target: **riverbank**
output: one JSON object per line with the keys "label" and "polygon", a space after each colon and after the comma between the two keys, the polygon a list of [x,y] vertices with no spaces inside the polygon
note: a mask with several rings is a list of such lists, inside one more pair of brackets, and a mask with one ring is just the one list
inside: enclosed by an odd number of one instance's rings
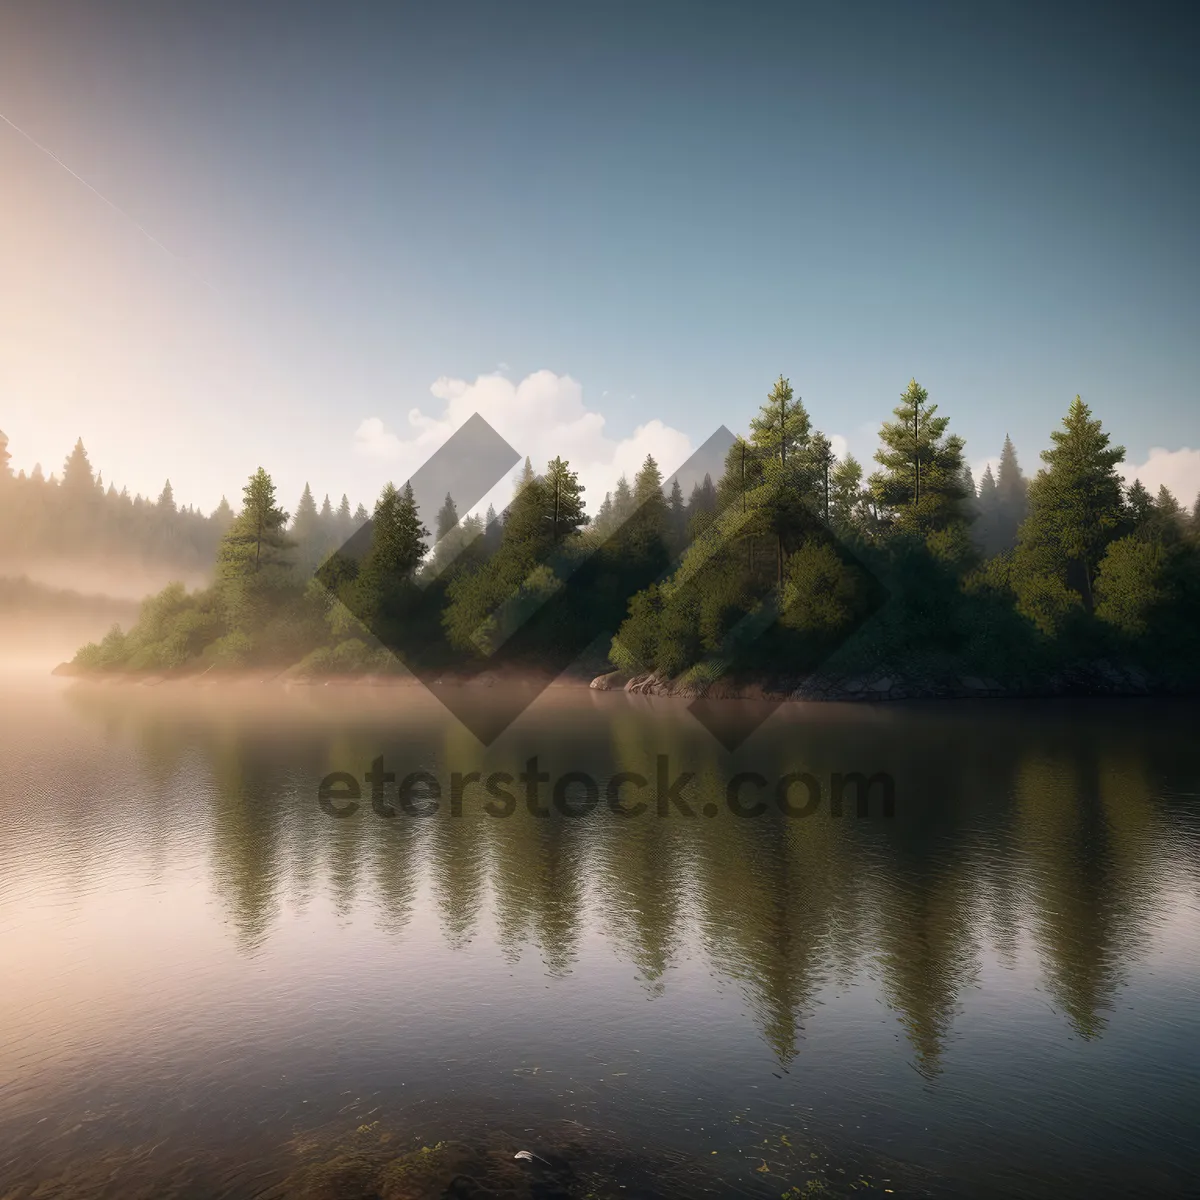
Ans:
{"label": "riverbank", "polygon": [[1143,669],[1102,661],[1080,664],[1045,677],[1003,681],[994,678],[948,672],[916,672],[885,668],[853,674],[814,673],[802,678],[781,677],[774,680],[697,680],[684,676],[672,679],[652,674],[633,675],[615,671],[594,678],[589,686],[602,691],[622,690],[631,694],[713,699],[788,700],[859,702],[942,699],[1098,696],[1184,696],[1200,694],[1200,680],[1182,684],[1157,678]]}
{"label": "riverbank", "polygon": [[89,671],[73,663],[61,663],[51,674],[109,686],[214,686],[359,689],[425,688],[567,688],[663,697],[767,701],[883,702],[939,699],[1200,696],[1200,684],[1163,680],[1142,669],[1101,661],[1081,664],[1047,677],[1005,681],[985,676],[883,669],[855,674],[815,673],[803,678],[748,679],[742,678],[697,679],[687,675],[673,679],[651,674],[631,675],[615,670],[593,675],[593,668],[572,669],[555,676],[490,672],[468,675],[445,674],[433,680],[422,680],[401,668],[393,672],[328,675],[307,674],[294,666],[276,669],[157,672]]}

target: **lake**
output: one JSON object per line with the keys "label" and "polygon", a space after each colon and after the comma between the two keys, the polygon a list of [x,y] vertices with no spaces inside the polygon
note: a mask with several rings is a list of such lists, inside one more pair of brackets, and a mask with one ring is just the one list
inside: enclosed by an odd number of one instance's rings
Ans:
{"label": "lake", "polygon": [[[1200,1106],[1200,710],[1187,702],[1141,701],[785,705],[732,754],[678,701],[552,688],[486,749],[421,688],[105,686],[12,678],[2,681],[0,802],[0,1196],[144,1196],[383,1195],[362,1163],[446,1143],[512,1171],[570,1173],[595,1196],[1028,1195],[1194,1195],[1200,1175],[1195,1129]],[[512,1164],[520,1148],[549,1160]]]}

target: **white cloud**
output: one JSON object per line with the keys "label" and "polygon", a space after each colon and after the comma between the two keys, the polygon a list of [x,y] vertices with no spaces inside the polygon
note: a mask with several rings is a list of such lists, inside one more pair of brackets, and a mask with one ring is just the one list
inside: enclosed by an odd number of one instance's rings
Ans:
{"label": "white cloud", "polygon": [[1138,478],[1151,494],[1156,494],[1160,487],[1165,485],[1185,508],[1190,508],[1200,493],[1200,449],[1183,448],[1171,451],[1161,447],[1155,447],[1150,450],[1147,460],[1141,464],[1123,463],[1119,469],[1128,484]]}
{"label": "white cloud", "polygon": [[[693,449],[689,436],[655,418],[640,425],[626,438],[609,437],[604,416],[585,407],[581,385],[571,377],[540,369],[517,383],[497,373],[480,376],[473,382],[442,376],[431,385],[430,394],[441,403],[441,410],[432,415],[414,407],[407,415],[407,427],[392,432],[378,416],[362,421],[355,436],[356,448],[364,455],[390,462],[394,481],[405,479],[476,411],[524,457],[529,456],[538,471],[557,454],[570,461],[585,487],[589,511],[594,512],[622,472],[632,479],[649,452],[667,476],[685,461]],[[511,481],[504,481],[481,502],[481,510],[490,502],[500,510],[511,496]]]}
{"label": "white cloud", "polygon": [[847,455],[849,446],[848,439],[843,435],[835,433],[828,435],[832,451],[839,460],[844,460]]}
{"label": "white cloud", "polygon": [[393,434],[387,431],[382,420],[377,417],[362,420],[355,434],[355,444],[358,451],[370,457],[381,458],[394,458],[400,453],[402,445],[399,439]]}

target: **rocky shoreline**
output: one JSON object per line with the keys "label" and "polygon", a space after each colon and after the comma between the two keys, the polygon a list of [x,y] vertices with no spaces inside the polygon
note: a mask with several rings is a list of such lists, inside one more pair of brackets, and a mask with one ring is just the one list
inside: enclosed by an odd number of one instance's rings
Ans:
{"label": "rocky shoreline", "polygon": [[623,691],[629,694],[717,699],[761,699],[850,702],[878,702],[908,700],[987,698],[1038,698],[1104,696],[1183,696],[1200,694],[1200,685],[1183,686],[1157,679],[1138,667],[1122,667],[1104,661],[1086,664],[1040,679],[1003,682],[990,677],[952,674],[916,674],[896,669],[883,669],[851,675],[813,674],[801,679],[782,678],[767,682],[726,680],[690,682],[686,676],[672,680],[655,674],[628,675],[617,670],[593,678],[589,687],[599,691]]}

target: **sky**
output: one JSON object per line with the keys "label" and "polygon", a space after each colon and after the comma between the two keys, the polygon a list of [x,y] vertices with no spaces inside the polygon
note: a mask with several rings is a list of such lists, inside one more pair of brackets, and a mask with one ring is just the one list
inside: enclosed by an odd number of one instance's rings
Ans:
{"label": "sky", "polygon": [[402,481],[474,410],[538,465],[558,452],[580,468],[591,501],[651,451],[667,472],[722,424],[740,432],[782,372],[839,449],[870,463],[879,425],[915,376],[962,436],[977,473],[1010,434],[1029,473],[1076,392],[1127,450],[1127,474],[1173,487],[1189,505],[1200,488],[1200,233],[1197,222],[1200,17],[1186,6],[964,4],[442,3],[353,4],[0,0],[0,418],[16,468],[57,470],[78,436],[107,481],[155,496],[169,476],[179,501],[210,509],[263,464],[291,509],[304,485],[370,505],[385,480]]}

